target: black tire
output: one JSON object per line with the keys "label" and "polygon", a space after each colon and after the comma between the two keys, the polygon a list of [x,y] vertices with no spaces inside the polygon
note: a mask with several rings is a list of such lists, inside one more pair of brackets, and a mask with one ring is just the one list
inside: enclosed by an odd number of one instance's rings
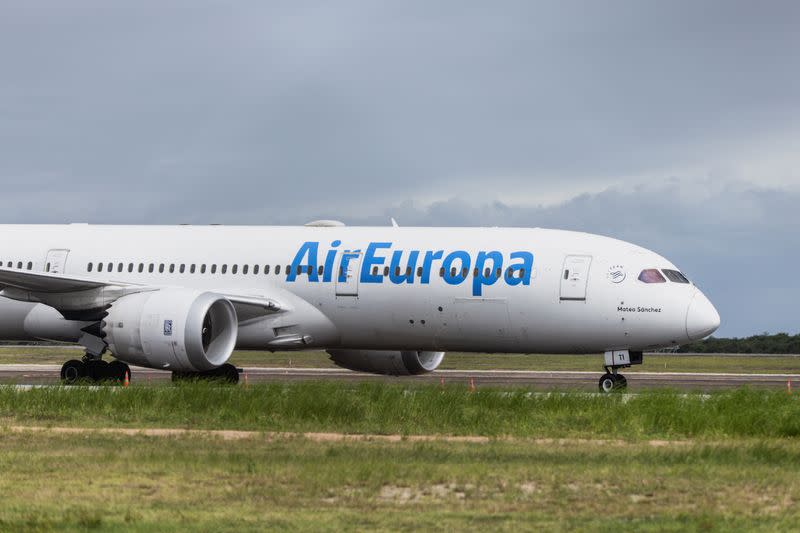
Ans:
{"label": "black tire", "polygon": [[96,382],[103,381],[109,379],[109,363],[100,359],[96,360],[90,360],[84,363],[86,377]]}
{"label": "black tire", "polygon": [[221,366],[215,371],[220,378],[226,382],[233,384],[237,384],[239,381],[239,371],[233,364],[227,363]]}
{"label": "black tire", "polygon": [[616,376],[616,390],[623,391],[627,389],[627,384],[628,386],[627,380],[624,375],[618,374]]}
{"label": "black tire", "polygon": [[130,382],[131,373],[130,372],[130,367],[126,363],[116,360],[109,363],[107,371],[108,371],[108,379],[116,381],[120,383],[124,383],[126,376]]}
{"label": "black tire", "polygon": [[599,384],[599,392],[607,394],[613,392],[616,388],[616,380],[614,374],[607,373],[600,377]]}
{"label": "black tire", "polygon": [[62,366],[60,375],[62,381],[66,384],[71,384],[86,377],[86,368],[84,363],[79,360],[69,360]]}

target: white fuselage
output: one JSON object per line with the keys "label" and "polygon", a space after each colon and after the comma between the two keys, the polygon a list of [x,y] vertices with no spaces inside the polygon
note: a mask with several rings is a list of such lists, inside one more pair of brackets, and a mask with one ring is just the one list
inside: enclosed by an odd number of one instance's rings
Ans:
{"label": "white fuselage", "polygon": [[[466,228],[333,227],[296,227],[15,225],[0,227],[0,262],[4,268],[19,268],[115,283],[188,288],[253,297],[287,297],[295,312],[240,324],[239,348],[264,349],[282,331],[305,333],[306,313],[322,314],[331,325],[311,333],[309,347],[331,348],[440,350],[445,351],[585,353],[616,349],[642,350],[681,344],[709,335],[719,324],[718,313],[694,284],[673,282],[645,283],[637,278],[646,269],[677,269],[666,259],[650,251],[622,241],[586,233],[540,229]],[[23,323],[36,305],[3,298],[0,302],[0,338],[23,338],[30,336]]]}

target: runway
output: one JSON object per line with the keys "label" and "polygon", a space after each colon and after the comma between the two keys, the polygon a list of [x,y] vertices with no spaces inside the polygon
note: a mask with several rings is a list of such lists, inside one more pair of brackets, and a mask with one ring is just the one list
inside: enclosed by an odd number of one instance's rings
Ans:
{"label": "runway", "polygon": [[[279,382],[322,380],[348,382],[378,382],[414,384],[440,384],[469,386],[472,382],[476,388],[484,386],[501,387],[527,387],[540,390],[566,390],[595,391],[601,372],[565,371],[454,370],[441,370],[423,376],[382,376],[337,369],[247,367],[243,369],[242,380],[248,383]],[[660,388],[705,391],[748,386],[756,388],[786,388],[789,381],[795,386],[800,387],[800,374],[768,374],[649,372],[625,372],[630,390]],[[0,366],[0,383],[32,385],[43,384],[58,384],[60,365],[9,364]],[[170,381],[172,375],[168,372],[132,366],[131,382],[136,383],[165,383]]]}

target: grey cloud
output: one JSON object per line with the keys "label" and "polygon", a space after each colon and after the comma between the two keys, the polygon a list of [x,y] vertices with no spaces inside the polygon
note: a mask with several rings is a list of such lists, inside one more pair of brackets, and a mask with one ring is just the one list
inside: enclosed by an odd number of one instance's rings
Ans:
{"label": "grey cloud", "polygon": [[[68,3],[49,1],[7,1],[0,4],[0,173],[4,196],[0,222],[247,223],[301,222],[324,214],[364,221],[407,200],[398,212],[404,223],[447,224],[549,225],[606,232],[669,252],[717,264],[731,260],[736,249],[763,291],[751,294],[755,302],[773,286],[747,257],[749,249],[758,251],[797,219],[786,203],[800,188],[800,139],[799,3],[787,1],[756,3],[740,1],[484,2],[461,1],[377,3],[368,1],[316,2],[236,2],[191,1],[114,3],[80,0]],[[703,194],[730,202],[724,206],[694,200],[684,184],[700,176],[710,177]],[[680,200],[679,208],[660,204],[660,195]],[[735,188],[719,176],[757,185]],[[785,326],[783,316],[753,312]],[[733,331],[758,331],[741,322]],[[641,186],[673,177],[667,185]]]}

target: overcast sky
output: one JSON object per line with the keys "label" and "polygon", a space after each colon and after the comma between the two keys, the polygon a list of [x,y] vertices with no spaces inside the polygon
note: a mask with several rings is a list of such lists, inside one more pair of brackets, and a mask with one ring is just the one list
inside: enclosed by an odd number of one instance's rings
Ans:
{"label": "overcast sky", "polygon": [[800,333],[800,236],[800,2],[715,1],[545,2],[523,1],[201,2],[49,2],[0,0],[0,178],[3,188],[0,222],[189,223],[268,224],[337,218],[351,224],[388,224],[391,215],[402,225],[482,225],[554,227],[590,231],[629,240],[666,255],[688,273],[718,306],[724,322],[717,335],[748,335],[764,331]]}

